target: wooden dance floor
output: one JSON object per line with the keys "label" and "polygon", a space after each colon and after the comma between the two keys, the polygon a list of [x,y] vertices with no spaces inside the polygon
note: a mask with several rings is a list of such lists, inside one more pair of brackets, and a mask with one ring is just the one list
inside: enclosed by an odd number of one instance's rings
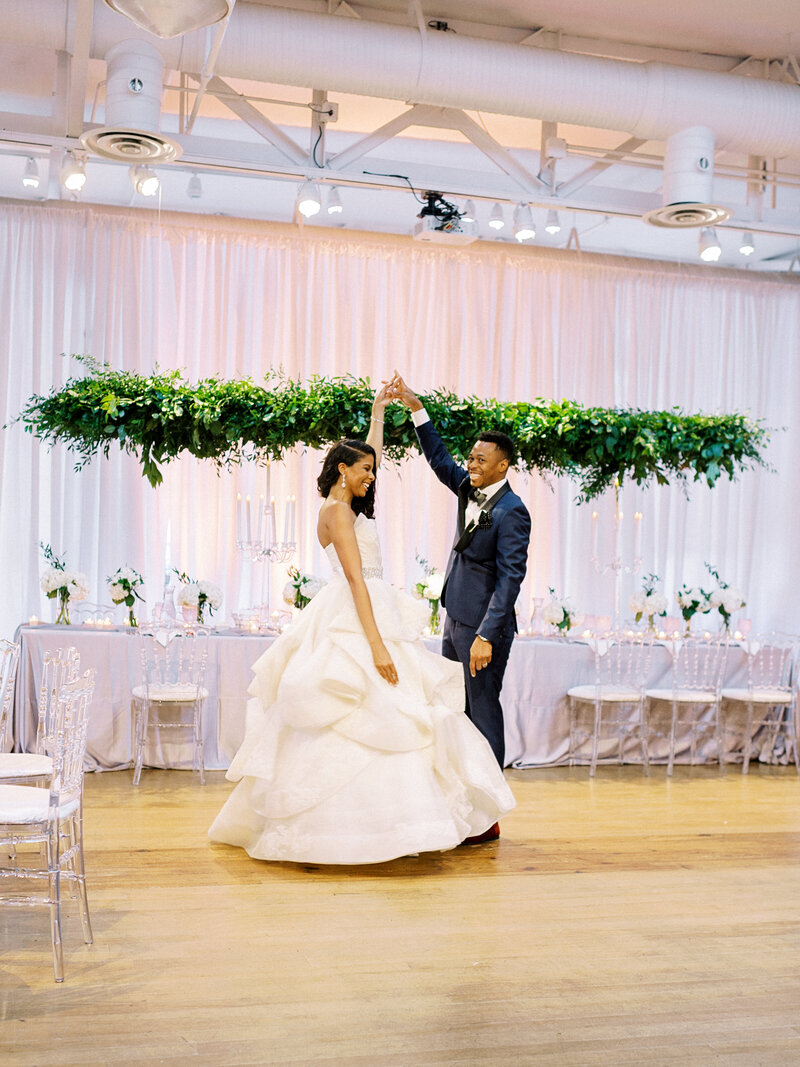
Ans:
{"label": "wooden dance floor", "polygon": [[236,849],[209,845],[204,832],[231,787],[215,772],[204,789],[190,772],[145,771],[138,791],[126,771],[86,776],[87,867],[96,943],[83,945],[76,905],[69,899],[65,924],[65,984],[53,983],[47,912],[4,909],[0,921],[0,1059],[5,1066],[53,1064],[238,1065],[242,1064],[419,1065],[739,1065],[743,1067],[800,1064],[800,783],[793,769],[755,767],[746,779],[736,770],[679,767],[669,783],[659,767],[648,780],[637,767],[603,768],[591,783],[586,768],[507,772],[519,806],[504,822],[499,843],[359,868],[324,868],[258,863]]}

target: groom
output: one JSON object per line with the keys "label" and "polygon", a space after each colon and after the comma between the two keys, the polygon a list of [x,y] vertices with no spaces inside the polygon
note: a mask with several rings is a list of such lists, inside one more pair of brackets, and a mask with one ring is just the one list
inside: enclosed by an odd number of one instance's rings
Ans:
{"label": "groom", "polygon": [[447,568],[441,603],[447,611],[442,647],[443,656],[462,662],[465,677],[467,714],[491,746],[502,769],[505,760],[504,729],[500,695],[504,673],[516,629],[515,604],[526,570],[531,521],[525,505],[507,483],[507,470],[516,460],[516,447],[507,435],[493,431],[482,433],[472,447],[465,469],[454,462],[418,398],[398,374],[393,381],[394,396],[409,408],[423,454],[437,477],[458,497],[458,530]]}

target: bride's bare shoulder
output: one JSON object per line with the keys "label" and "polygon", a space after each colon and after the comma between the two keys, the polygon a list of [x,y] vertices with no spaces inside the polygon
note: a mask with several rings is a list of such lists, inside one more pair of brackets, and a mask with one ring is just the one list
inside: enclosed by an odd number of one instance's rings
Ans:
{"label": "bride's bare shoulder", "polygon": [[356,516],[349,504],[343,501],[326,499],[319,510],[317,531],[320,544],[324,548],[335,540],[337,533],[352,528],[355,522]]}

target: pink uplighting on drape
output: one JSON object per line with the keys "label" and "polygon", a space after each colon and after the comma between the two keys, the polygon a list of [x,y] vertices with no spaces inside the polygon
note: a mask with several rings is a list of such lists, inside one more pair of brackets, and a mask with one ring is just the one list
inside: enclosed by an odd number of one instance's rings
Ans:
{"label": "pink uplighting on drape", "polygon": [[[4,423],[14,418],[30,395],[56,388],[81,367],[60,353],[87,353],[116,367],[142,371],[180,367],[191,381],[209,375],[261,378],[269,367],[303,379],[313,374],[369,376],[376,383],[397,367],[419,392],[436,387],[503,400],[568,397],[589,404],[714,411],[746,410],[777,428],[768,456],[777,473],[759,471],[713,489],[692,485],[688,502],[679,487],[623,488],[621,505],[627,516],[642,511],[643,575],[655,571],[669,596],[683,582],[701,582],[706,559],[744,592],[755,627],[797,628],[796,591],[800,585],[793,522],[798,497],[796,412],[800,398],[800,286],[797,279],[539,251],[495,244],[460,250],[420,247],[411,240],[172,215],[157,217],[84,207],[3,205],[0,209],[1,412]],[[60,445],[50,453],[16,424],[0,433],[0,547],[4,573],[0,633],[7,635],[27,616],[55,617],[39,588],[42,540],[90,576],[93,600],[108,603],[105,578],[126,562],[144,574],[149,604],[161,598],[170,527],[170,564],[223,587],[225,599],[219,620],[261,599],[264,567],[244,563],[236,551],[236,493],[263,493],[264,471],[253,468],[218,472],[211,464],[184,458],[167,466],[162,487],[151,489],[133,458],[115,452],[75,473],[73,455]],[[520,623],[527,626],[532,596],[546,596],[548,585],[575,598],[585,613],[610,614],[612,580],[595,575],[590,562],[592,509],[600,512],[600,556],[612,552],[611,496],[577,508],[575,485],[516,474],[512,479],[534,515],[529,572],[519,603]],[[417,554],[443,567],[454,529],[455,502],[417,458],[381,472],[378,510],[388,578],[409,588],[420,576]],[[317,453],[295,454],[273,467],[272,490],[278,501],[297,495],[300,569],[326,576],[327,566],[315,539]],[[271,571],[273,601],[285,582],[285,566]],[[623,606],[640,578],[623,580]],[[632,521],[625,550],[633,553]]]}

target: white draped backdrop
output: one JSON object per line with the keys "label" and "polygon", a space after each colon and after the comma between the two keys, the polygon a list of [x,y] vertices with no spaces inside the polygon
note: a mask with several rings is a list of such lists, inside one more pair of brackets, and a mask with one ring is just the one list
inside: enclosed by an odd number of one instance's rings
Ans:
{"label": "white draped backdrop", "polygon": [[[797,411],[800,404],[800,279],[555,253],[498,245],[457,250],[421,247],[411,240],[209,219],[8,203],[0,206],[0,402],[4,423],[14,418],[31,394],[47,392],[81,367],[60,353],[85,353],[129,371],[182,368],[190,380],[211,375],[260,379],[269,367],[300,378],[349,373],[379,381],[398,367],[418,392],[436,387],[503,400],[568,397],[588,404],[712,411],[746,410],[777,428],[768,455],[777,472],[755,471],[713,489],[693,484],[688,501],[680,487],[623,488],[625,522],[642,510],[643,574],[655,572],[670,595],[683,581],[701,582],[707,560],[745,593],[754,627],[796,628],[800,576],[794,524],[799,493]],[[235,493],[263,491],[263,470],[217,471],[213,465],[184,457],[168,466],[157,491],[142,478],[136,459],[115,452],[75,473],[74,456],[61,446],[49,453],[17,424],[0,431],[2,597],[0,601],[0,635],[32,614],[51,620],[56,606],[39,591],[42,540],[90,576],[93,600],[108,602],[104,579],[125,562],[145,574],[150,605],[160,599],[166,562],[223,586],[226,599],[219,617],[259,601],[264,569],[242,561],[235,550]],[[602,556],[612,552],[611,499],[577,507],[575,485],[517,474],[512,480],[533,514],[533,542],[518,614],[526,624],[532,596],[546,595],[548,586],[575,597],[585,613],[611,614],[612,579],[595,575],[590,562],[592,507],[600,510]],[[420,575],[417,554],[443,566],[451,540],[455,503],[418,458],[380,472],[378,512],[389,579],[408,588]],[[317,454],[292,454],[274,469],[272,485],[279,502],[290,492],[298,497],[300,568],[325,575],[327,566],[315,540]],[[273,600],[285,580],[285,567],[272,567]],[[623,604],[640,579],[625,578]],[[625,546],[632,553],[632,521]]]}

